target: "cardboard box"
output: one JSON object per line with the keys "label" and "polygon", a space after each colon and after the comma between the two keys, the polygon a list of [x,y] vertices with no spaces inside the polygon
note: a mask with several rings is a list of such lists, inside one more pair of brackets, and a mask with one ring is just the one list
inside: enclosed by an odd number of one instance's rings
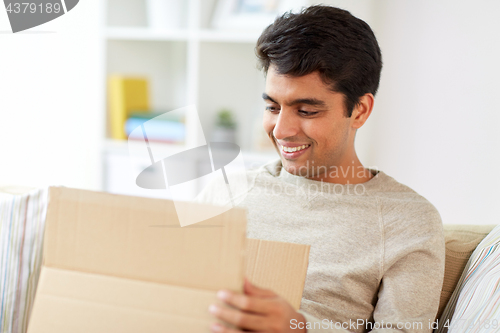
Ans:
{"label": "cardboard box", "polygon": [[[309,246],[269,241],[246,239],[246,215],[243,209],[232,209],[208,220],[190,226],[180,227],[173,201],[116,195],[53,186],[50,190],[44,244],[44,260],[28,330],[29,333],[104,332],[108,333],[167,332],[209,332],[209,325],[217,320],[207,311],[211,303],[220,303],[216,297],[216,290],[227,289],[241,292],[245,274],[254,284],[272,289],[290,302],[295,308],[299,308],[308,264]],[[209,206],[187,203],[183,209],[205,209]]]}

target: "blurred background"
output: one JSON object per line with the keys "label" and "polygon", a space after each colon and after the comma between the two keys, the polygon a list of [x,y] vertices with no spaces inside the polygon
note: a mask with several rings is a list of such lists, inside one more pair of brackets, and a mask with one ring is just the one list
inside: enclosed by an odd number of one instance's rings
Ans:
{"label": "blurred background", "polygon": [[[142,191],[135,186],[135,177],[151,163],[147,159],[130,164],[126,136],[132,128],[152,118],[155,114],[195,104],[206,140],[228,139],[240,145],[247,166],[256,166],[279,156],[271,148],[261,128],[263,102],[264,76],[256,68],[254,45],[262,29],[279,13],[319,2],[299,0],[82,0],[72,11],[53,21],[26,31],[12,34],[6,12],[0,9],[0,186],[26,186],[33,187],[57,185],[126,194],[151,195],[151,191]],[[484,0],[467,1],[447,0],[332,0],[321,2],[346,9],[369,24],[375,32],[382,51],[384,66],[373,113],[356,137],[358,155],[365,166],[377,168],[419,192],[438,208],[445,224],[499,224],[500,181],[495,167],[499,164],[500,141],[498,95],[500,71],[500,2]],[[199,137],[192,118],[164,119],[159,128],[176,128],[174,137],[154,137],[156,149],[178,153]]]}

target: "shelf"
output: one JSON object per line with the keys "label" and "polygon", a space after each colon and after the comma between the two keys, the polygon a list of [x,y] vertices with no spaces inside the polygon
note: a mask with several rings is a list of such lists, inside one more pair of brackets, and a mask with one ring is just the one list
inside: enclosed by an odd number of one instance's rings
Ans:
{"label": "shelf", "polygon": [[204,29],[199,32],[200,41],[205,42],[218,42],[241,43],[255,43],[260,35],[260,31],[236,31],[218,30]]}
{"label": "shelf", "polygon": [[106,30],[105,37],[109,40],[126,40],[149,41],[179,41],[198,40],[202,42],[217,42],[240,43],[255,43],[259,36],[260,32],[248,31],[236,31],[216,30],[206,29],[194,31],[184,30],[186,29],[166,30],[161,30],[144,27],[108,27]]}
{"label": "shelf", "polygon": [[[129,150],[129,145],[128,140],[105,139],[103,143],[103,149],[106,153],[123,154],[127,154],[128,156]],[[151,142],[151,147],[161,151],[166,151],[173,152],[171,151],[179,152],[185,149],[185,144],[171,144],[165,143]],[[137,147],[143,146],[143,143],[140,141],[132,141],[131,144]]]}
{"label": "shelf", "polygon": [[[152,158],[144,142],[132,142],[130,147],[128,141],[103,138],[102,143],[103,175],[103,188],[109,192],[139,195],[150,195],[150,191],[138,189],[133,179],[154,161],[185,151],[199,141],[202,128],[207,139],[211,137],[218,111],[224,108],[231,109],[239,125],[237,141],[242,150],[243,159],[247,168],[261,165],[280,156],[274,150],[262,151],[252,150],[255,124],[259,122],[263,102],[259,97],[265,86],[264,76],[257,69],[254,48],[261,31],[211,28],[212,14],[218,0],[184,0],[187,10],[183,23],[176,28],[154,28],[150,27],[144,0],[105,0],[108,4],[108,18],[102,34],[104,49],[106,74],[119,74],[127,76],[139,76],[149,78],[150,104],[154,110],[171,110],[195,104],[198,109],[198,119],[186,120],[186,137],[190,145],[178,144],[150,143]],[[197,167],[194,163],[186,163],[186,172]],[[132,159],[129,155],[129,147],[132,151]]]}
{"label": "shelf", "polygon": [[106,38],[110,40],[127,40],[150,41],[187,41],[189,35],[187,30],[164,30],[152,29],[145,27],[107,27],[105,34]]}

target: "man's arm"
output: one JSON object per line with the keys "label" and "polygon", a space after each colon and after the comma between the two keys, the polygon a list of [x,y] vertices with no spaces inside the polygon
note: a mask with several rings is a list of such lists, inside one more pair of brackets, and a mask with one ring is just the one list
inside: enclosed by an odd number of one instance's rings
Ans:
{"label": "man's arm", "polygon": [[[293,332],[300,332],[304,326],[309,333],[358,332],[432,332],[431,325],[437,312],[444,273],[444,257],[445,253],[444,240],[441,221],[438,212],[433,209],[417,209],[418,214],[399,215],[405,216],[409,219],[402,223],[397,213],[392,221],[386,221],[384,232],[384,252],[381,264],[381,282],[378,294],[378,299],[373,312],[373,322],[357,319],[347,323],[337,323],[326,318],[318,318],[301,311],[297,311],[305,318],[289,316],[286,328]],[[235,306],[242,311],[233,310],[233,315],[237,318],[248,309],[243,306]],[[261,329],[262,332],[287,332],[277,330]],[[261,313],[276,311],[271,308]],[[237,330],[228,332],[243,332]]]}
{"label": "man's arm", "polygon": [[444,274],[445,256],[445,248],[442,224],[439,214],[433,206],[427,203],[427,209],[417,209],[408,213],[407,218],[410,222],[405,224],[403,228],[398,227],[398,221],[394,221],[394,228],[389,222],[385,232],[383,274],[378,296],[378,301],[374,310],[373,316],[375,323],[382,327],[390,325],[398,331],[413,332],[432,332],[431,325],[434,320],[438,309]]}
{"label": "man's arm", "polygon": [[402,237],[396,233],[387,236],[386,241],[384,266],[384,271],[378,295],[378,299],[373,314],[373,323],[362,320],[345,323],[336,323],[322,318],[318,318],[301,311],[309,325],[308,333],[359,332],[366,330],[368,332],[432,332],[432,327],[438,308],[444,273],[444,261],[445,255],[444,238],[440,219],[429,222],[428,226],[420,225],[413,229],[405,230],[409,237]]}
{"label": "man's arm", "polygon": [[[395,192],[386,194],[382,199],[376,197],[378,204],[379,220],[382,238],[379,284],[376,304],[369,322],[364,319],[359,321],[361,327],[352,322],[346,323],[338,323],[331,332],[338,332],[342,329],[351,332],[403,332],[407,333],[420,332],[431,332],[433,322],[437,313],[444,275],[445,249],[443,230],[440,216],[435,207],[422,197],[410,192],[406,191],[401,193]],[[305,319],[318,325],[324,320],[305,314]],[[324,332],[329,331],[321,329],[310,329],[309,333]],[[335,303],[328,306],[334,307]]]}

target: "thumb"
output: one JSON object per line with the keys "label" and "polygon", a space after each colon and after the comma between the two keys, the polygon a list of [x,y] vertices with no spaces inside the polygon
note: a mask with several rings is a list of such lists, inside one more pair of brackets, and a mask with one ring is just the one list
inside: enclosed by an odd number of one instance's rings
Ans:
{"label": "thumb", "polygon": [[251,296],[266,297],[273,297],[277,296],[274,292],[268,289],[260,288],[253,284],[245,277],[244,282],[244,293]]}

